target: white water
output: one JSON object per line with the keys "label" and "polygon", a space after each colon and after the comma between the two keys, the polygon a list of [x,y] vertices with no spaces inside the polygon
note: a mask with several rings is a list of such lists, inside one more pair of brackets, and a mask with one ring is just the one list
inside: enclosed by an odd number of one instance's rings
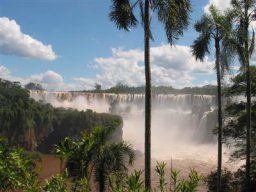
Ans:
{"label": "white water", "polygon": [[[177,159],[183,160],[187,159],[198,160],[209,163],[216,164],[217,148],[216,137],[212,134],[212,130],[216,125],[216,100],[215,96],[203,95],[154,95],[152,102],[152,157],[158,159],[164,160]],[[143,151],[144,147],[144,96],[140,94],[103,94],[85,93],[73,92],[75,93],[60,92],[32,91],[30,96],[36,100],[42,100],[50,103],[56,107],[74,108],[81,110],[91,109],[97,112],[111,112],[122,116],[124,121],[123,134],[123,138],[134,146],[134,148]],[[227,154],[223,161],[229,159]],[[228,150],[224,148],[224,153],[228,153]]]}

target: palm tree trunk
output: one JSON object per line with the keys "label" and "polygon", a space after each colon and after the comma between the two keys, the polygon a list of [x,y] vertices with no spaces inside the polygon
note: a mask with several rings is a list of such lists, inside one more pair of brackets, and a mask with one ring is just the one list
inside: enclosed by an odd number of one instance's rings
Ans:
{"label": "palm tree trunk", "polygon": [[247,122],[246,139],[246,175],[246,191],[249,192],[250,192],[250,178],[251,160],[251,154],[250,156],[251,148],[251,87],[250,74],[249,65],[249,61],[248,61],[246,69],[246,73],[247,89],[246,93],[247,95],[247,105],[246,109],[247,115]]}
{"label": "palm tree trunk", "polygon": [[222,163],[222,109],[221,90],[221,83],[220,64],[220,42],[218,38],[215,39],[216,58],[216,62],[217,78],[217,86],[218,92],[217,90],[218,104],[218,159],[217,176],[217,192],[221,192],[221,181]]}
{"label": "palm tree trunk", "polygon": [[105,192],[105,176],[103,172],[102,171],[102,175],[100,172],[99,181],[99,192]]}
{"label": "palm tree trunk", "polygon": [[149,0],[145,0],[145,15],[144,34],[145,42],[144,46],[145,50],[144,50],[145,70],[145,83],[146,81],[145,90],[145,186],[147,191],[150,191],[151,187],[151,80],[150,59],[150,27],[149,4]]}
{"label": "palm tree trunk", "polygon": [[250,192],[250,179],[251,159],[251,154],[250,156],[251,148],[251,87],[250,72],[249,53],[249,45],[248,40],[249,42],[248,33],[249,24],[248,7],[248,0],[245,0],[245,13],[246,17],[245,22],[245,28],[244,32],[246,37],[245,38],[245,56],[246,78],[246,82],[247,86],[246,91],[247,102],[246,109],[247,116],[246,127],[246,192]]}

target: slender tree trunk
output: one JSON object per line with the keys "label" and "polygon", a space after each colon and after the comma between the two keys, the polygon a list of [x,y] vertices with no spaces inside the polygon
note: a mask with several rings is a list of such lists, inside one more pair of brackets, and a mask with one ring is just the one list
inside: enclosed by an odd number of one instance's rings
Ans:
{"label": "slender tree trunk", "polygon": [[145,48],[144,52],[145,68],[145,83],[146,81],[145,90],[145,186],[147,191],[151,191],[151,80],[150,59],[150,27],[149,4],[149,0],[145,0],[145,14],[144,35],[145,41],[144,48]]}
{"label": "slender tree trunk", "polygon": [[251,88],[250,71],[249,52],[249,47],[248,43],[249,39],[248,29],[249,27],[248,8],[248,0],[245,0],[245,16],[246,14],[245,23],[245,27],[244,31],[245,35],[245,58],[246,78],[246,82],[247,86],[246,91],[247,102],[246,109],[247,116],[246,127],[246,192],[250,192],[250,179],[251,159],[251,154],[250,156],[251,150]]}
{"label": "slender tree trunk", "polygon": [[104,173],[100,173],[99,180],[99,191],[101,192],[105,192],[105,177]]}
{"label": "slender tree trunk", "polygon": [[60,174],[62,174],[63,170],[62,172],[63,168],[63,158],[61,156],[60,161]]}
{"label": "slender tree trunk", "polygon": [[250,192],[250,178],[251,160],[251,124],[251,84],[250,75],[250,71],[249,66],[250,68],[249,62],[249,60],[246,67],[246,73],[247,89],[246,93],[247,95],[247,104],[246,108],[247,116],[247,124],[246,139],[247,143],[246,141],[246,191],[249,192]]}
{"label": "slender tree trunk", "polygon": [[218,38],[216,38],[215,41],[216,57],[216,61],[217,79],[217,86],[218,92],[217,90],[218,104],[218,159],[217,176],[217,192],[221,192],[221,182],[222,164],[222,112],[221,87],[221,83],[220,64],[220,42]]}

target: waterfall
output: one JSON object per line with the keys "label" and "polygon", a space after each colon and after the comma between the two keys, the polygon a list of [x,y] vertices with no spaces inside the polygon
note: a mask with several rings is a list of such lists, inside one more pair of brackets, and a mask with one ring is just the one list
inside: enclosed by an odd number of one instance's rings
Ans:
{"label": "waterfall", "polygon": [[[216,126],[217,121],[216,102],[216,97],[211,95],[174,94],[152,94],[152,155],[156,157],[167,158],[171,156],[176,156],[176,158],[189,158],[192,156],[202,157],[202,155],[212,158],[213,154],[209,155],[209,149],[216,145],[216,136],[213,135],[213,130]],[[36,100],[50,103],[56,107],[60,107],[75,108],[79,110],[84,110],[91,109],[97,112],[113,113],[122,116],[124,120],[124,139],[129,141],[138,149],[143,151],[144,147],[144,94],[124,94],[102,93],[68,92],[30,91],[30,96]]]}

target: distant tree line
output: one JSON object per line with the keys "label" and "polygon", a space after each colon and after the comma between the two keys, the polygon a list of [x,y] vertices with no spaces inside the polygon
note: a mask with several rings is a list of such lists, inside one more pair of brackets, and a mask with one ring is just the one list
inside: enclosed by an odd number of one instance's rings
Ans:
{"label": "distant tree line", "polygon": [[[216,95],[217,93],[217,86],[213,85],[204,85],[206,86],[198,87],[185,87],[181,89],[177,89],[172,87],[173,86],[152,86],[152,94],[195,94],[212,95]],[[145,86],[136,86],[138,87],[133,86],[129,86],[122,83],[117,83],[116,85],[108,89],[101,89],[101,85],[100,84],[96,84],[94,90],[84,90],[80,92],[86,92],[103,93],[107,93],[126,94],[144,94],[145,92]]]}

